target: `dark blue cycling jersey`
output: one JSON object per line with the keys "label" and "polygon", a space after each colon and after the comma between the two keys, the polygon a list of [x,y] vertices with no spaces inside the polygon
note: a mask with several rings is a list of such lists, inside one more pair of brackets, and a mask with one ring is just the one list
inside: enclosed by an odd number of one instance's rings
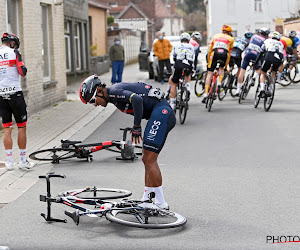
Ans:
{"label": "dark blue cycling jersey", "polygon": [[175,125],[176,121],[174,112],[167,101],[164,98],[160,99],[156,97],[148,96],[148,94],[152,86],[145,83],[137,82],[139,83],[128,83],[122,82],[107,88],[107,92],[109,100],[112,103],[121,111],[134,116],[134,125],[139,126],[142,118],[148,120],[144,133],[143,142],[143,147],[146,149],[156,153],[160,152],[165,142],[168,133]]}

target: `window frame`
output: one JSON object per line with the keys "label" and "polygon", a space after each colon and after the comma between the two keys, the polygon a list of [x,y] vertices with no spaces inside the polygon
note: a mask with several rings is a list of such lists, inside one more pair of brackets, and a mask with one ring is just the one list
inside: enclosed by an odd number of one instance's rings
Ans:
{"label": "window frame", "polygon": [[[19,1],[17,0],[6,0],[6,31],[10,33],[12,33],[18,36],[19,32]],[[16,30],[13,30],[11,24],[9,22],[9,16],[15,16],[16,18]],[[9,6],[11,6],[11,2],[14,1],[16,6],[15,13],[9,15]],[[10,1],[10,5],[9,3]]]}
{"label": "window frame", "polygon": [[[67,29],[64,29],[64,35],[65,43],[67,44],[68,50],[69,51],[66,51],[66,47],[65,46],[66,60],[66,72],[70,72],[72,69],[71,52],[71,45],[70,28],[71,24],[69,20],[64,20],[64,24],[67,23]],[[69,69],[67,66],[67,58],[69,62]],[[67,43],[66,41],[67,39]]]}
{"label": "window frame", "polygon": [[254,11],[257,12],[262,12],[263,11],[262,8],[262,0],[254,0]]}
{"label": "window frame", "polygon": [[[43,73],[43,82],[50,81],[51,77],[51,61],[50,54],[49,31],[49,6],[46,4],[41,4],[41,26],[42,30],[41,34],[42,38],[42,51]],[[47,39],[46,39],[48,51],[47,49],[47,53],[48,69],[49,75],[45,77],[45,73],[44,54],[43,54],[45,50],[44,49],[44,32],[47,32]],[[43,8],[46,8],[46,27],[43,27]]]}
{"label": "window frame", "polygon": [[[80,39],[81,35],[80,28],[81,23],[79,22],[75,22],[74,25],[74,48],[75,56],[74,54],[75,60],[75,69],[77,70],[81,70],[81,47]],[[77,36],[76,33],[76,25],[77,27]],[[77,55],[77,59],[76,57]]]}

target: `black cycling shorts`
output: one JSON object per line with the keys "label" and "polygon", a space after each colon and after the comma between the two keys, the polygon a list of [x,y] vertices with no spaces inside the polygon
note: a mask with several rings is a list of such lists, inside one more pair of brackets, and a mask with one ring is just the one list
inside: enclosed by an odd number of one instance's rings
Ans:
{"label": "black cycling shorts", "polygon": [[282,56],[280,56],[280,59],[274,57],[274,53],[272,52],[268,52],[266,55],[262,64],[261,70],[266,73],[271,67],[272,65],[272,71],[277,71],[280,66],[281,66],[282,62]]}
{"label": "black cycling shorts", "polygon": [[213,72],[217,65],[219,59],[220,61],[220,67],[224,67],[226,63],[227,59],[227,50],[223,49],[214,49],[212,53],[213,58],[212,59],[210,64],[208,64],[207,70]]}
{"label": "black cycling shorts", "polygon": [[22,91],[19,91],[14,94],[5,96],[0,96],[0,115],[2,118],[2,123],[4,128],[11,127],[12,125],[12,116],[13,114],[18,127],[25,127],[27,122],[27,107]]}
{"label": "black cycling shorts", "polygon": [[179,82],[179,80],[182,75],[182,70],[186,68],[185,75],[189,76],[193,68],[192,65],[193,62],[189,62],[192,64],[187,65],[189,64],[182,63],[182,61],[181,60],[177,60],[174,66],[175,70],[172,77],[172,82],[178,84]]}
{"label": "black cycling shorts", "polygon": [[240,57],[235,57],[231,56],[230,58],[229,65],[230,67],[234,67],[235,63],[239,68],[241,67],[241,63],[242,59],[240,55]]}
{"label": "black cycling shorts", "polygon": [[168,133],[172,130],[176,123],[175,113],[169,104],[166,99],[162,99],[153,109],[150,117],[145,129],[144,133],[143,144],[143,148],[156,153],[159,154],[164,144],[167,137]]}

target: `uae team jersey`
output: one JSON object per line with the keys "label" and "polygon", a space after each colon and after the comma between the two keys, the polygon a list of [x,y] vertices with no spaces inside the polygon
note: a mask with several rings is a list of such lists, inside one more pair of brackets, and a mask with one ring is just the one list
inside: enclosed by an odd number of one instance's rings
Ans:
{"label": "uae team jersey", "polygon": [[19,91],[21,91],[21,87],[19,79],[19,74],[17,66],[21,66],[24,65],[23,62],[18,62],[15,54],[14,49],[11,48],[7,46],[1,46],[0,49],[0,94],[6,94],[13,93]]}

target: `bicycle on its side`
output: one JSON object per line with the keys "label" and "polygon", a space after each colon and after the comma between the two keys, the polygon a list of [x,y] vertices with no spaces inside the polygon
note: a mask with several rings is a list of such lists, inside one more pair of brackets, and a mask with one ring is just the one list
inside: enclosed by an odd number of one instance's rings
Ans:
{"label": "bicycle on its side", "polygon": [[[123,140],[115,140],[95,143],[85,144],[81,144],[81,141],[77,141],[61,140],[61,147],[54,147],[50,149],[45,149],[36,151],[30,154],[29,158],[33,160],[44,161],[50,161],[54,164],[58,164],[62,160],[73,158],[85,159],[90,163],[93,159],[92,153],[96,152],[103,149],[122,154],[120,155],[122,156],[115,159],[120,160],[134,160],[138,155],[142,155],[141,150],[142,146],[137,145],[133,144],[130,140],[126,141],[127,135],[131,128],[127,127],[127,128],[119,130],[123,130]],[[135,153],[135,149],[139,149],[139,152]]]}
{"label": "bicycle on its side", "polygon": [[[174,228],[176,227],[183,226],[187,222],[186,218],[177,213],[165,209],[161,209],[151,201],[154,197],[155,193],[151,193],[147,207],[142,206],[144,202],[125,198],[133,194],[129,191],[120,189],[112,189],[92,187],[88,187],[81,189],[72,190],[60,193],[57,197],[51,197],[50,182],[50,178],[56,177],[61,178],[65,178],[65,176],[51,173],[39,177],[40,178],[46,179],[47,189],[47,195],[40,195],[40,201],[47,203],[47,214],[41,212],[41,216],[48,222],[62,222],[66,224],[67,220],[54,218],[51,215],[51,207],[52,203],[60,203],[76,209],[74,212],[65,211],[65,214],[71,218],[78,226],[80,219],[80,217],[86,215],[90,217],[104,217],[108,220],[122,225],[141,228],[156,229]],[[112,200],[122,198],[122,200],[118,201],[111,201]]]}
{"label": "bicycle on its side", "polygon": [[247,75],[241,88],[241,91],[239,97],[239,103],[241,104],[243,100],[245,100],[252,86],[253,87],[255,84],[255,80],[254,76],[255,72],[255,68],[254,61],[250,59],[249,68],[247,72]]}
{"label": "bicycle on its side", "polygon": [[220,64],[223,61],[219,60],[218,59],[216,67],[213,73],[212,82],[211,80],[210,88],[208,94],[208,96],[206,100],[206,108],[208,108],[208,112],[210,112],[214,101],[217,98],[218,94],[218,90],[217,81],[219,74],[219,70]]}
{"label": "bicycle on its side", "polygon": [[229,71],[228,73],[224,75],[224,78],[221,85],[219,89],[218,95],[218,99],[221,101],[224,99],[228,91],[229,91],[231,96],[234,98],[235,98],[235,93],[232,91],[237,88],[236,87],[237,83],[237,79],[235,75],[236,73],[236,68],[233,67],[235,66],[230,66]]}
{"label": "bicycle on its side", "polygon": [[188,107],[189,96],[185,83],[185,72],[189,70],[185,68],[182,69],[182,74],[177,85],[176,90],[176,95],[175,114],[177,109],[178,109],[180,123],[183,124],[184,124],[186,118]]}
{"label": "bicycle on its side", "polygon": [[272,83],[271,73],[270,75],[269,71],[266,75],[266,79],[265,92],[264,96],[261,96],[260,93],[260,81],[256,89],[254,104],[254,108],[257,108],[261,98],[264,99],[264,109],[266,112],[269,111],[273,102],[275,93],[275,83]]}

